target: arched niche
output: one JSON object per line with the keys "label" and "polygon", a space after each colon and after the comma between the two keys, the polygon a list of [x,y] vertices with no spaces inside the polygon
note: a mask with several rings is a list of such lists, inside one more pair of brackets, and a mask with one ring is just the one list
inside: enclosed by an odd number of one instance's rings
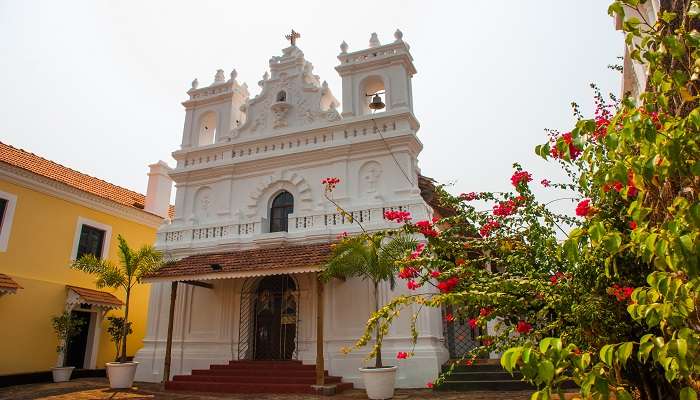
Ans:
{"label": "arched niche", "polygon": [[203,146],[213,144],[215,140],[218,122],[217,114],[213,111],[209,111],[204,114],[200,117],[199,129],[198,134],[198,141],[197,139],[198,146]]}
{"label": "arched niche", "polygon": [[379,92],[384,92],[380,96],[385,104],[388,104],[387,99],[387,91],[384,78],[378,75],[370,75],[362,80],[359,87],[360,95],[360,114],[363,115],[371,114],[373,112],[369,107],[370,102],[372,101],[373,95]]}
{"label": "arched niche", "polygon": [[199,188],[195,193],[192,209],[193,215],[200,224],[211,220],[214,214],[214,198],[212,189],[207,186]]}

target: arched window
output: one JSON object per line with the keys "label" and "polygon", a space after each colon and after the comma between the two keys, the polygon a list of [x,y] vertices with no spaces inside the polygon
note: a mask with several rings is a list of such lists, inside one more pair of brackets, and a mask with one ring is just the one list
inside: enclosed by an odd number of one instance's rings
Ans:
{"label": "arched window", "polygon": [[385,104],[387,102],[386,109],[379,111],[386,111],[389,107],[386,95],[386,88],[381,77],[373,75],[366,78],[361,82],[360,89],[360,111],[361,115],[372,114],[372,109],[370,109],[369,105],[373,98],[373,95],[379,92],[383,92],[384,94],[380,96]]}
{"label": "arched window", "polygon": [[280,102],[286,102],[286,100],[287,96],[285,91],[283,90],[279,92],[278,91],[277,97],[277,101]]}
{"label": "arched window", "polygon": [[272,203],[270,211],[270,232],[288,232],[288,218],[289,214],[293,213],[293,206],[294,200],[292,195],[288,191],[283,191],[275,197]]}
{"label": "arched window", "polygon": [[201,117],[200,122],[200,127],[198,141],[199,146],[209,145],[213,143],[216,137],[217,123],[217,114],[213,112],[209,112]]}

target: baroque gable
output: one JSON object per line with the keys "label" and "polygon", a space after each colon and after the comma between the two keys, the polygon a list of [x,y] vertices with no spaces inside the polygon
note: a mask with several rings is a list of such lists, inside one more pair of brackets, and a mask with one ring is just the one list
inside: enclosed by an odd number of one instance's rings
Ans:
{"label": "baroque gable", "polygon": [[270,136],[311,125],[337,121],[341,119],[338,111],[339,103],[333,95],[325,81],[321,82],[318,75],[313,74],[313,64],[305,59],[303,52],[294,45],[283,49],[283,56],[273,56],[269,62],[271,75],[266,72],[258,84],[261,88],[261,93],[240,106],[243,122],[231,130],[231,139],[243,139]]}

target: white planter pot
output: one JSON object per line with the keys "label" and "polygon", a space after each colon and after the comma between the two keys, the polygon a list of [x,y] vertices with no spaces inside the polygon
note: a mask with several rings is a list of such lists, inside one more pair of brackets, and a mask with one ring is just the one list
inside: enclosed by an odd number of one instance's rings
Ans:
{"label": "white planter pot", "polygon": [[397,367],[395,366],[389,366],[391,367],[377,368],[358,368],[362,375],[363,380],[368,398],[374,400],[382,400],[392,398],[394,394],[395,382]]}
{"label": "white planter pot", "polygon": [[54,367],[56,368],[52,368],[53,380],[55,382],[64,382],[69,381],[73,371],[75,367]]}
{"label": "white planter pot", "polygon": [[110,388],[115,389],[120,389],[131,388],[134,380],[134,378],[138,364],[138,362],[130,362],[124,363],[110,362],[106,364],[107,375],[110,383]]}

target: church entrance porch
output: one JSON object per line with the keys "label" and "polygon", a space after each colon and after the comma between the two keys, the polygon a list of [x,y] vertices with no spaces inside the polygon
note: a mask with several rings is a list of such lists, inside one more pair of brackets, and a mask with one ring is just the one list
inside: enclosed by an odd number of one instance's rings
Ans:
{"label": "church entrance porch", "polygon": [[297,337],[299,292],[295,280],[289,275],[279,275],[248,280],[244,285],[241,295],[239,333],[238,360],[291,360],[296,358],[297,352]]}

